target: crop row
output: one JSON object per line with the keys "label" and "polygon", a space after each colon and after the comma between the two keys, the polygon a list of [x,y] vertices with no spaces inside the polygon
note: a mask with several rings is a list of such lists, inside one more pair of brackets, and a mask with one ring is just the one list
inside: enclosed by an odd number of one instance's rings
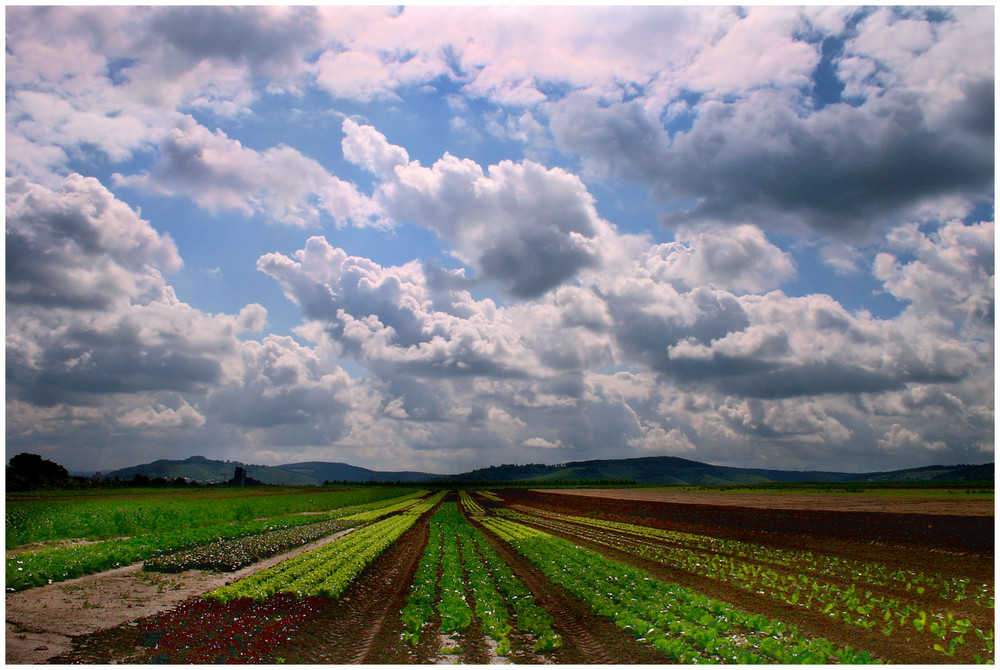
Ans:
{"label": "crop row", "polygon": [[923,594],[957,602],[969,600],[980,606],[993,608],[993,593],[989,585],[981,582],[889,566],[882,563],[770,546],[745,541],[724,539],[684,532],[580,516],[573,516],[544,511],[522,506],[513,506],[535,516],[541,516],[639,536],[694,549],[750,559],[758,563],[767,563],[800,572],[807,571],[818,576],[849,582],[886,587],[919,595]]}
{"label": "crop row", "polygon": [[274,494],[268,486],[259,490],[199,489],[191,491],[166,491],[131,494],[124,493],[59,502],[43,499],[9,500],[5,508],[6,549],[14,549],[24,544],[69,539],[99,540],[174,531],[179,528],[205,527],[308,512],[324,511],[371,503],[408,493],[415,490],[371,487],[345,491],[337,490],[294,490]]}
{"label": "crop row", "polygon": [[422,630],[429,622],[435,609],[440,617],[440,627],[443,632],[452,633],[465,629],[475,619],[479,621],[485,634],[495,642],[497,653],[503,657],[510,652],[509,635],[514,626],[536,638],[535,651],[560,647],[561,640],[551,627],[551,617],[535,604],[532,596],[475,528],[468,524],[454,503],[444,503],[431,519],[430,540],[418,568],[401,616],[405,626],[404,639],[412,644],[418,641]]}
{"label": "crop row", "polygon": [[348,508],[307,515],[299,514],[234,523],[224,523],[211,526],[180,526],[181,530],[164,531],[100,542],[19,552],[6,558],[6,591],[13,592],[62,581],[150,559],[160,555],[227,539],[251,536],[262,533],[326,521],[338,517],[397,504],[403,499],[410,501],[414,494],[409,493],[392,499],[366,503]]}
{"label": "crop row", "polygon": [[501,498],[495,493],[491,491],[487,490],[481,490],[476,492],[477,494],[493,502],[502,502],[502,498]]}
{"label": "crop row", "polygon": [[650,644],[674,660],[686,663],[705,662],[748,663],[872,663],[872,657],[866,652],[856,652],[848,647],[838,648],[827,640],[805,636],[794,626],[771,620],[762,615],[742,612],[725,603],[696,593],[690,589],[654,579],[645,571],[622,564],[539,530],[506,519],[487,517],[483,524],[525,556],[552,580],[586,602],[597,614],[610,618],[640,641]]}
{"label": "crop row", "polygon": [[[972,658],[992,656],[993,631],[985,623],[986,631],[973,625],[971,620],[946,611],[926,612],[921,604],[893,594],[820,578],[808,573],[777,570],[767,564],[738,556],[699,550],[674,544],[658,544],[641,539],[642,530],[655,530],[629,524],[615,524],[616,532],[592,527],[584,517],[573,517],[582,521],[583,526],[553,519],[533,518],[532,522],[615,548],[704,577],[724,582],[742,589],[837,618],[850,625],[881,631],[885,636],[914,634],[930,648],[952,658],[959,648]],[[616,530],[624,526],[628,535]]]}
{"label": "crop row", "polygon": [[274,593],[289,592],[299,596],[320,595],[336,598],[355,576],[392,544],[415,522],[427,504],[436,504],[445,493],[439,493],[410,513],[398,514],[353,531],[339,539],[210,592],[206,596],[223,603],[238,598],[262,600]]}
{"label": "crop row", "polygon": [[281,553],[354,526],[354,522],[334,519],[242,537],[222,539],[188,549],[145,560],[144,570],[171,573],[194,569],[232,572],[274,555]]}
{"label": "crop row", "polygon": [[466,513],[475,516],[481,516],[486,513],[485,509],[477,502],[474,499],[471,494],[464,490],[459,492],[461,504]]}
{"label": "crop row", "polygon": [[393,499],[392,504],[388,505],[372,504],[367,509],[354,511],[348,515],[337,517],[344,520],[359,523],[366,523],[386,515],[405,510],[415,505],[419,499],[427,495],[428,492],[422,490],[397,499]]}

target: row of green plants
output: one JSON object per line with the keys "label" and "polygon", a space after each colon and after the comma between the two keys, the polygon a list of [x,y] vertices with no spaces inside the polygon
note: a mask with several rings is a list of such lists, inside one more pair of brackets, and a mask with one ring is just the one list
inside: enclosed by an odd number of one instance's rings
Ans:
{"label": "row of green plants", "polygon": [[459,493],[461,504],[466,513],[473,516],[481,516],[486,514],[486,510],[477,502],[475,500],[471,494],[464,490]]}
{"label": "row of green plants", "polygon": [[13,592],[66,580],[156,558],[162,555],[232,538],[239,538],[328,521],[395,505],[405,501],[408,506],[416,493],[405,491],[403,495],[314,514],[296,514],[239,522],[229,522],[208,526],[196,526],[144,534],[135,537],[121,538],[99,542],[45,548],[20,552],[7,557],[5,569],[7,592]]}
{"label": "row of green plants", "polygon": [[142,569],[147,571],[173,573],[194,569],[233,572],[267,558],[352,527],[359,524],[347,520],[333,519],[241,537],[222,539],[146,560]]}
{"label": "row of green plants", "polygon": [[684,532],[580,516],[574,516],[539,510],[524,506],[513,506],[533,517],[541,516],[639,536],[686,547],[751,559],[758,563],[766,563],[800,572],[805,572],[842,581],[890,588],[957,602],[969,601],[978,606],[994,608],[993,592],[989,584],[958,577],[888,566],[882,563],[813,552],[768,546],[745,541],[724,539]]}
{"label": "row of green plants", "polygon": [[474,620],[478,620],[485,634],[495,642],[497,655],[505,656],[510,653],[510,634],[514,627],[535,638],[535,652],[558,648],[562,639],[553,631],[551,617],[535,604],[533,597],[486,541],[480,532],[470,525],[454,503],[444,503],[430,520],[430,539],[417,570],[401,616],[405,628],[403,637],[409,644],[416,644],[436,611],[440,619],[440,630],[445,633],[456,633],[468,627]]}
{"label": "row of green plants", "polygon": [[355,530],[334,541],[210,592],[205,596],[223,603],[240,598],[248,598],[259,601],[279,592],[287,592],[300,596],[322,596],[336,598],[361,571],[395,542],[420,516],[438,503],[445,493],[441,492],[399,514],[393,514],[381,520]]}
{"label": "row of green plants", "polygon": [[392,499],[392,504],[386,505],[381,505],[377,504],[368,506],[364,509],[352,509],[351,513],[340,517],[346,521],[357,523],[366,523],[387,515],[393,513],[405,510],[413,506],[422,498],[430,492],[422,489],[411,494]]}
{"label": "row of green plants", "polygon": [[476,493],[484,498],[493,502],[502,502],[502,498],[501,498],[495,493],[491,491],[487,490],[480,490],[476,492]]}
{"label": "row of green plants", "polygon": [[9,501],[5,507],[6,547],[9,551],[25,544],[74,539],[99,540],[174,531],[179,528],[205,527],[308,512],[320,512],[375,502],[414,492],[416,488],[369,487],[347,490],[295,489],[276,493],[266,486],[254,490],[242,489],[225,497],[214,491],[167,491],[130,495],[126,493],[87,496],[56,501],[45,498]]}
{"label": "row of green plants", "polygon": [[531,522],[611,547],[626,550],[632,554],[790,604],[840,619],[845,623],[910,641],[915,638],[930,648],[952,659],[959,650],[962,656],[980,662],[991,659],[993,651],[993,630],[986,619],[975,626],[972,620],[943,609],[926,612],[935,601],[918,602],[893,593],[824,578],[802,571],[775,569],[772,564],[734,554],[715,553],[675,544],[661,544],[642,539],[658,535],[657,530],[631,524],[603,522],[583,517],[572,517],[576,523],[537,516]]}
{"label": "row of green plants", "polygon": [[533,563],[550,579],[583,600],[598,614],[612,620],[640,641],[651,645],[675,661],[686,663],[874,663],[869,653],[836,646],[827,640],[804,635],[795,626],[738,610],[727,603],[704,596],[684,587],[657,580],[644,571],[615,561],[534,528],[500,517],[486,517],[482,523]]}

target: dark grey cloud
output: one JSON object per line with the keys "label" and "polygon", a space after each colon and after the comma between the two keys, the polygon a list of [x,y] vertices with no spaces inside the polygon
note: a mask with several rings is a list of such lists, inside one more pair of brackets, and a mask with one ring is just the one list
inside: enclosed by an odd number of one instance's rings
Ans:
{"label": "dark grey cloud", "polygon": [[158,275],[152,268],[177,269],[181,262],[172,240],[157,233],[94,179],[72,174],[64,180],[58,193],[20,178],[7,181],[6,260],[6,298],[11,305],[38,305],[86,310],[104,310],[125,296],[139,302],[162,296],[157,287]]}
{"label": "dark grey cloud", "polygon": [[160,8],[149,20],[149,30],[173,48],[175,58],[180,57],[192,62],[216,58],[239,64],[244,63],[256,68],[266,67],[272,64],[287,65],[295,62],[300,53],[316,43],[319,36],[318,13],[316,7],[298,7],[280,11],[265,7],[170,7]]}
{"label": "dark grey cloud", "polygon": [[980,198],[989,196],[994,176],[992,108],[993,80],[966,83],[962,97],[951,102],[944,121],[929,120],[923,96],[906,90],[891,91],[860,106],[834,103],[812,113],[798,113],[794,96],[784,91],[759,90],[733,102],[703,102],[691,128],[671,135],[635,102],[601,105],[583,94],[565,98],[550,107],[552,133],[561,147],[584,156],[584,163],[605,173],[647,182],[659,197],[673,204],[662,220],[668,227],[708,222],[728,224],[750,222],[767,227],[794,227],[802,222],[817,231],[855,239],[883,226],[886,217],[903,213],[932,197],[950,195]]}
{"label": "dark grey cloud", "polygon": [[429,168],[410,160],[404,148],[390,144],[383,135],[370,126],[361,126],[348,119],[343,123],[345,158],[377,174],[382,180],[373,197],[398,222],[412,221],[433,231],[454,248],[455,255],[478,271],[474,279],[498,282],[509,295],[519,298],[535,298],[569,281],[582,271],[602,266],[601,239],[610,235],[610,227],[597,216],[593,198],[579,178],[559,168],[549,169],[530,161],[517,163],[505,160],[484,170],[478,163],[446,154]]}
{"label": "dark grey cloud", "polygon": [[65,178],[58,192],[23,180],[8,180],[7,205],[8,264],[6,362],[8,396],[46,407],[65,402],[92,404],[97,396],[158,391],[203,392],[211,385],[223,382],[228,361],[239,350],[238,332],[261,321],[263,309],[258,306],[239,316],[208,316],[179,302],[157,268],[175,270],[182,264],[171,238],[162,236],[94,179],[74,174]]}
{"label": "dark grey cloud", "polygon": [[613,332],[616,341],[628,358],[641,361],[654,370],[667,373],[674,365],[669,349],[683,340],[690,340],[707,344],[732,332],[745,330],[750,323],[747,314],[736,298],[730,294],[702,287],[681,295],[668,287],[645,284],[638,290],[632,290],[626,295],[605,296],[608,311],[614,323]]}
{"label": "dark grey cloud", "polygon": [[316,355],[315,351],[297,344],[292,338],[271,335],[261,342],[249,341],[242,346],[243,378],[241,383],[218,387],[210,393],[206,402],[207,410],[225,422],[245,428],[272,428],[280,426],[319,426],[332,440],[346,433],[345,416],[350,408],[352,382],[345,372],[334,364]]}

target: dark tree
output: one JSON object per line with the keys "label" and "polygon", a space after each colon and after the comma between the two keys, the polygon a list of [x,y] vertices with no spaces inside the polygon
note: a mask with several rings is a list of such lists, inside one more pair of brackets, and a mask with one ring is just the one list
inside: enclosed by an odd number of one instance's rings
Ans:
{"label": "dark tree", "polygon": [[52,461],[47,460],[36,454],[22,453],[11,458],[6,472],[6,486],[8,491],[23,491],[27,490],[61,488],[73,486],[75,482],[64,467]]}

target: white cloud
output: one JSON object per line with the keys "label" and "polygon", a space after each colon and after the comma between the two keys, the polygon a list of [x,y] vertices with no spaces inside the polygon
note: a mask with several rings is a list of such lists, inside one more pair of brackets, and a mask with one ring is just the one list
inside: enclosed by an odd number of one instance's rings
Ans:
{"label": "white cloud", "polygon": [[676,242],[658,246],[655,254],[650,254],[648,264],[652,276],[688,289],[706,285],[741,293],[759,292],[774,288],[795,275],[795,269],[791,256],[769,242],[759,228],[749,225],[740,225],[727,230],[718,229],[698,231],[682,230],[676,233]]}
{"label": "white cloud", "polygon": [[333,218],[337,225],[371,223],[378,217],[378,208],[358,192],[355,186],[329,174],[318,162],[283,144],[260,153],[248,148],[217,130],[214,134],[188,116],[168,133],[160,145],[160,159],[151,171],[136,175],[115,175],[115,184],[170,195],[185,195],[209,211],[236,210],[246,215],[261,213],[270,220],[288,225],[315,226],[319,224],[321,212]]}
{"label": "white cloud", "polygon": [[888,236],[889,247],[902,253],[915,255],[915,260],[906,263],[887,251],[879,254],[875,259],[874,275],[885,283],[886,290],[899,299],[910,302],[909,310],[922,318],[925,326],[937,326],[951,331],[956,327],[968,327],[979,337],[992,335],[994,316],[994,225],[992,221],[969,225],[951,221],[929,235],[925,234],[914,224],[897,227]]}
{"label": "white cloud", "polygon": [[382,135],[370,128],[345,120],[345,157],[374,171],[383,179],[373,197],[395,221],[413,221],[430,229],[449,243],[460,260],[476,267],[482,278],[498,280],[507,291],[518,297],[535,297],[574,277],[582,269],[601,266],[601,238],[612,235],[612,227],[597,215],[592,196],[578,177],[558,168],[547,169],[536,163],[503,161],[484,170],[472,160],[457,158],[447,153],[429,169],[415,161],[405,162],[407,151],[388,143]]}
{"label": "white cloud", "polygon": [[117,422],[125,428],[144,430],[170,430],[180,428],[198,428],[205,424],[205,417],[187,403],[183,403],[178,409],[169,408],[162,405],[156,405],[140,409],[140,408],[133,409],[118,417]]}

